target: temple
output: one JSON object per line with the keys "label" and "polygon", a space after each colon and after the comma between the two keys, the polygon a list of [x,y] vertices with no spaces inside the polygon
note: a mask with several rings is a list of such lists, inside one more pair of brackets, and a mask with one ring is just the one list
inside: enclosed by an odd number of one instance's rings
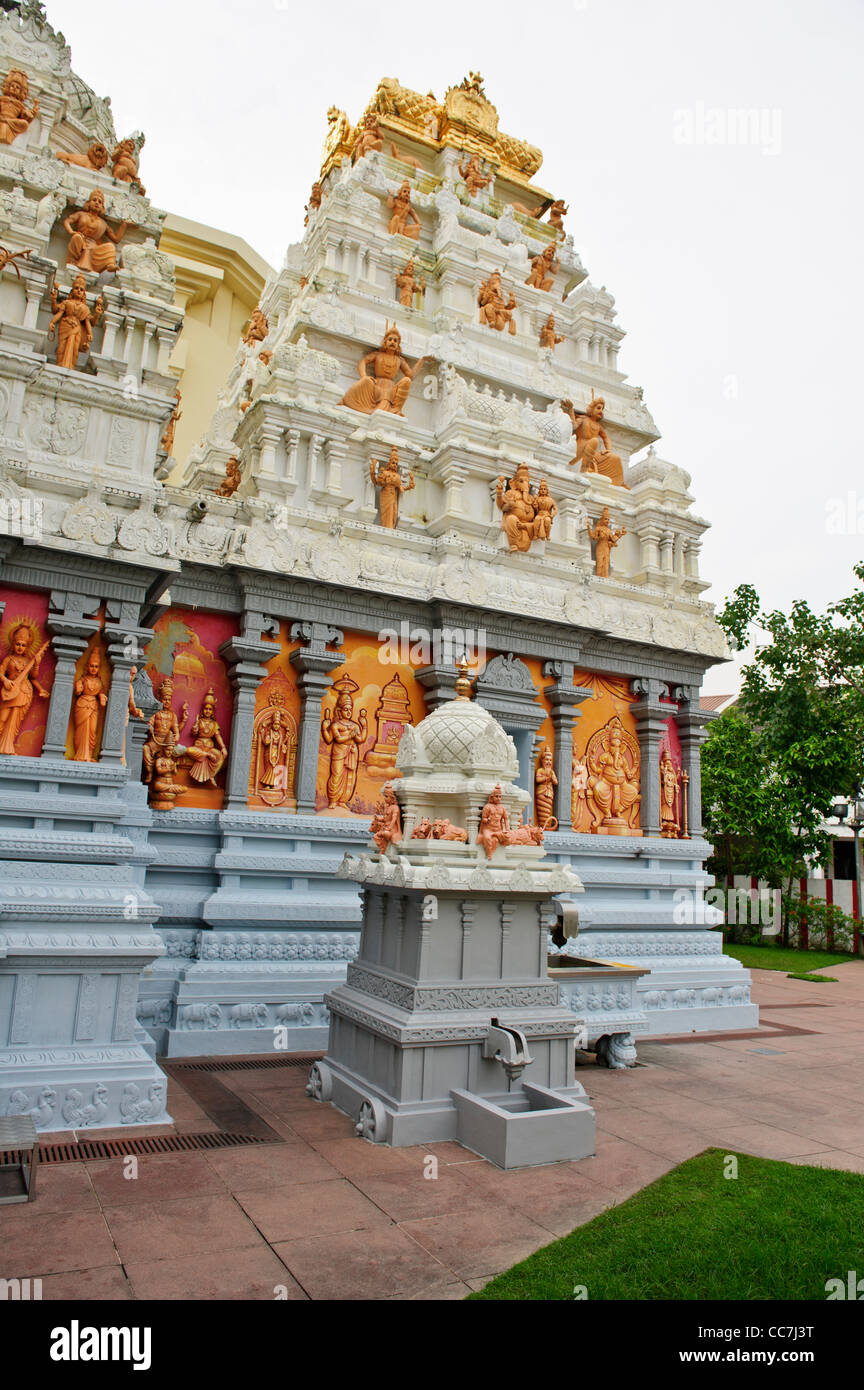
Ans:
{"label": "temple", "polygon": [[[238,239],[214,233],[212,260],[195,227],[156,208],[140,180],[144,135],[115,131],[111,107],[78,77],[39,0],[0,11],[0,894],[0,1115],[32,1113],[41,1130],[165,1122],[165,1081],[156,1058],[326,1049],[329,994],[342,987],[360,945],[361,893],[339,864],[370,847],[370,822],[388,781],[399,783],[402,736],[457,696],[457,659],[468,658],[475,699],[512,741],[525,826],[543,829],[546,861],[576,875],[585,891],[559,894],[554,937],[567,961],[619,962],[625,975],[560,986],[594,1040],[754,1026],[747,971],[724,954],[708,907],[698,754],[707,721],[698,697],[705,670],[727,654],[698,570],[705,521],[694,512],[690,473],[657,453],[658,431],[640,392],[618,368],[622,336],[610,292],[591,283],[568,230],[579,210],[537,184],[541,150],[505,132],[476,72],[436,99],[382,79],[357,122],[332,106],[320,170],[312,170],[303,238],[271,275]],[[219,333],[234,338],[228,371]]]}

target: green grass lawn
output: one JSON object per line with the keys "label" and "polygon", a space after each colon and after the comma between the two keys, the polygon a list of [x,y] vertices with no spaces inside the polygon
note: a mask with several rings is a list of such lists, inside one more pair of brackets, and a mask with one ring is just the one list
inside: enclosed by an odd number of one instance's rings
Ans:
{"label": "green grass lawn", "polygon": [[827,1279],[846,1278],[848,1270],[864,1271],[864,1175],[797,1165],[738,1154],[738,1178],[723,1177],[729,1155],[721,1149],[711,1149],[685,1162],[625,1202],[606,1211],[566,1237],[547,1246],[468,1297],[476,1300],[571,1301],[576,1286],[585,1286],[588,1300],[825,1300]]}
{"label": "green grass lawn", "polygon": [[767,969],[800,973],[840,964],[857,959],[850,954],[785,948],[773,945],[757,946],[732,944],[724,942],[724,952],[738,960],[747,968]]}

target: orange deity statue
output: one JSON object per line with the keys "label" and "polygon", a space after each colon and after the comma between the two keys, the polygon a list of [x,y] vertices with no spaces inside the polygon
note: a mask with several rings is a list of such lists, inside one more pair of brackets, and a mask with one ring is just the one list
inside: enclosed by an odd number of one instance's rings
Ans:
{"label": "orange deity statue", "polygon": [[563,223],[563,217],[569,212],[569,207],[565,203],[563,199],[557,199],[552,204],[549,209],[548,221],[550,226],[560,233],[562,237],[566,234]]}
{"label": "orange deity statue", "polygon": [[383,141],[377,117],[374,113],[366,113],[363,118],[363,124],[356,137],[352,155],[352,163],[372,152],[383,150]]}
{"label": "orange deity statue", "polygon": [[546,247],[542,253],[531,260],[531,270],[525,282],[526,284],[545,291],[551,291],[554,286],[554,277],[561,264],[556,257],[554,247],[550,245]]}
{"label": "orange deity statue", "polygon": [[[401,336],[395,326],[387,328],[379,350],[364,355],[357,367],[360,380],[349,387],[339,404],[369,415],[378,409],[399,415],[404,413],[402,408],[409,394],[412,382],[423,364],[432,359],[424,355],[412,369],[401,353]],[[371,366],[375,375],[369,376],[366,369]],[[395,380],[401,371],[401,379]]]}
{"label": "orange deity statue", "polygon": [[37,680],[42,657],[50,644],[50,638],[37,648],[38,630],[29,620],[10,627],[8,638],[10,651],[0,664],[0,754],[12,754],[16,752],[15,743],[33,700],[35,694],[47,699],[48,693]]}
{"label": "orange deity statue", "polygon": [[172,678],[165,678],[157,695],[162,707],[154,713],[148,721],[149,735],[143,747],[143,781],[148,784],[152,780],[157,757],[164,757],[173,760],[170,775],[176,774],[176,760],[187,751],[180,743],[180,731],[188,719],[188,704],[184,702],[179,721],[172,704],[174,689]]}
{"label": "orange deity statue", "polygon": [[415,481],[413,472],[409,470],[407,483],[403,481],[399,466],[399,457],[398,448],[394,447],[390,452],[388,463],[383,465],[373,458],[370,463],[370,476],[373,484],[379,491],[379,503],[380,525],[388,529],[394,529],[398,523],[398,511],[401,494],[414,489]]}
{"label": "orange deity statue", "polygon": [[539,340],[542,347],[554,350],[555,346],[565,340],[563,335],[557,335],[555,331],[555,323],[554,316],[550,313],[545,324],[541,327],[540,331]]}
{"label": "orange deity statue", "polygon": [[72,370],[76,368],[79,354],[89,348],[92,342],[94,326],[102,315],[103,303],[101,296],[96,301],[91,312],[86,299],[86,283],[82,274],[75,279],[69,295],[65,300],[58,300],[56,285],[52,285],[51,296],[52,318],[49,325],[48,338],[53,338],[57,325],[57,365]]}
{"label": "orange deity statue", "polygon": [[175,431],[177,423],[182,416],[180,405],[182,397],[179,387],[175,391],[176,402],[161,438],[161,448],[169,455],[173,455]]}
{"label": "orange deity statue", "polygon": [[527,552],[534,540],[548,540],[552,523],[557,512],[557,506],[549,494],[548,484],[542,479],[535,494],[531,490],[528,465],[523,463],[517,468],[516,473],[509,481],[503,476],[496,481],[496,503],[502,514],[502,528],[506,536],[511,551]]}
{"label": "orange deity statue", "polygon": [[681,775],[675,765],[667,748],[660,757],[660,804],[661,834],[662,838],[678,838],[680,830],[678,807],[678,797]]}
{"label": "orange deity statue", "polygon": [[243,338],[243,344],[248,347],[254,347],[256,343],[262,342],[267,338],[269,331],[269,323],[267,317],[257,306],[252,313],[246,334]]}
{"label": "orange deity statue", "polygon": [[242,475],[238,459],[233,456],[226,461],[225,478],[215,490],[215,495],[224,498],[231,498],[239,487],[242,481]]}
{"label": "orange deity statue", "polygon": [[558,783],[558,779],[554,770],[552,749],[546,744],[543,749],[535,775],[535,808],[537,824],[541,829],[553,831],[558,828],[558,822],[554,815],[554,790]]}
{"label": "orange deity statue", "polygon": [[329,772],[326,787],[327,802],[330,808],[346,807],[355,794],[361,747],[368,738],[368,720],[364,709],[355,720],[353,696],[360,687],[349,677],[343,676],[332,685],[337,694],[333,711],[325,709],[321,724],[321,736],[331,750]]}
{"label": "orange deity statue", "polygon": [[35,100],[32,109],[28,109],[29,83],[26,74],[18,68],[11,68],[0,88],[0,143],[11,144],[21,134],[25,132],[39,113],[39,101]]}
{"label": "orange deity statue", "polygon": [[94,647],[88,658],[85,675],[77,680],[74,688],[76,697],[73,714],[74,730],[74,748],[73,757],[76,761],[95,762],[94,756],[98,734],[99,713],[107,704],[107,693],[101,677],[101,653],[99,647]]}
{"label": "orange deity statue", "polygon": [[403,269],[396,277],[396,287],[401,307],[412,308],[415,296],[418,292],[424,294],[426,289],[426,282],[424,277],[418,281],[416,277],[414,260],[412,256],[406,263]]}
{"label": "orange deity statue", "polygon": [[323,192],[321,183],[317,181],[313,183],[308,203],[304,207],[305,216],[304,219],[304,226],[308,225],[310,214],[320,208],[322,201]]}
{"label": "orange deity statue", "polygon": [[465,164],[459,162],[458,170],[467,187],[469,194],[472,198],[480,191],[487,187],[492,181],[492,177],[483,174],[478,153],[472,153]]}
{"label": "orange deity statue", "polygon": [[109,154],[105,145],[98,141],[92,143],[84,154],[55,151],[55,157],[64,163],[90,170],[101,170],[107,166],[109,159]]}
{"label": "orange deity statue", "polygon": [[74,212],[63,221],[63,226],[70,236],[66,263],[79,269],[96,273],[113,272],[117,269],[117,247],[130,225],[125,220],[120,223],[117,231],[112,230],[105,218],[105,197],[100,189],[95,189],[90,195],[83,209]]}
{"label": "orange deity statue", "polygon": [[480,309],[480,322],[498,331],[502,331],[506,326],[510,334],[516,334],[516,326],[512,311],[518,306],[512,291],[508,300],[505,300],[502,288],[502,280],[500,272],[494,271],[487,280],[481,284],[477,302]]}
{"label": "orange deity statue", "polygon": [[485,851],[490,859],[500,843],[504,843],[505,838],[510,829],[509,817],[506,807],[503,803],[500,784],[495,785],[481,813],[480,825],[477,836],[477,842]]}
{"label": "orange deity statue", "polygon": [[138,159],[140,146],[143,142],[143,135],[138,142],[132,138],[123,139],[116,145],[112,155],[112,175],[115,180],[136,185],[143,196],[147,192],[140,180]]}
{"label": "orange deity statue", "polygon": [[186,756],[191,763],[190,774],[193,781],[202,784],[209,782],[212,787],[216,787],[216,777],[227,759],[227,749],[215,716],[216,698],[211,686],[203,700],[201,709],[191,729],[192,742],[186,750]]}
{"label": "orange deity statue", "polygon": [[280,805],[293,793],[297,743],[297,728],[293,717],[284,707],[284,691],[276,686],[269,694],[268,705],[254,717],[252,750],[253,792],[270,805]]}
{"label": "orange deity statue", "polygon": [[641,797],[639,788],[641,756],[637,739],[624,729],[619,716],[615,715],[604,727],[590,737],[586,751],[588,774],[587,800],[592,816],[591,832],[618,835],[639,833],[635,824]]}
{"label": "orange deity statue", "polygon": [[605,506],[596,525],[592,528],[590,521],[585,521],[589,537],[595,546],[595,573],[597,577],[610,577],[610,561],[611,551],[627,533],[626,528],[613,529],[610,522],[609,508]]}
{"label": "orange deity statue", "polygon": [[591,813],[587,801],[589,773],[586,761],[579,756],[578,752],[574,746],[571,761],[571,819],[574,832],[585,833],[590,829]]}
{"label": "orange deity statue", "polygon": [[401,234],[415,241],[419,237],[421,228],[420,220],[411,204],[411,187],[410,180],[404,180],[396,194],[388,194],[387,203],[393,214],[388,225],[388,231],[392,234]]}
{"label": "orange deity statue", "polygon": [[177,766],[181,753],[181,749],[169,743],[158,749],[153,761],[150,781],[149,804],[152,809],[169,811],[175,809],[177,797],[186,794],[191,788],[174,780],[177,775]]}
{"label": "orange deity statue", "polygon": [[380,853],[384,854],[389,844],[400,843],[402,835],[401,811],[391,783],[387,782],[382,791],[383,800],[375,809],[371,826],[372,836]]}
{"label": "orange deity statue", "polygon": [[592,399],[585,412],[577,411],[570,400],[561,400],[562,408],[571,420],[572,432],[577,441],[577,456],[570,461],[572,465],[581,464],[580,471],[599,473],[610,479],[613,484],[625,487],[622,460],[611,452],[609,437],[603,424],[605,402],[602,397],[594,398],[592,390]]}

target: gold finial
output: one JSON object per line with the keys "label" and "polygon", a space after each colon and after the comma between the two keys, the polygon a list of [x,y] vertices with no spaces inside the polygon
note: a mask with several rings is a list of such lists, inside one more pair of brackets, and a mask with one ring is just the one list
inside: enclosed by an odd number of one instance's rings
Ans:
{"label": "gold finial", "polygon": [[470,700],[472,698],[473,678],[468,674],[471,668],[465,653],[455,662],[458,674],[454,687],[456,699]]}

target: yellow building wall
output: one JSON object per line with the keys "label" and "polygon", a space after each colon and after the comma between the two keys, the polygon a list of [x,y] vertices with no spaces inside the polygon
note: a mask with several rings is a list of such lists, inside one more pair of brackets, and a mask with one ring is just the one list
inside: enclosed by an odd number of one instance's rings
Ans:
{"label": "yellow building wall", "polygon": [[182,396],[182,416],[177,424],[173,451],[179,470],[192,448],[205,434],[217,405],[217,393],[224,384],[253,309],[258,305],[265,283],[273,272],[269,264],[238,236],[171,214],[166,217],[159,248],[174,261],[177,286],[175,302],[184,313],[184,323],[170,360],[170,368],[177,377]]}

